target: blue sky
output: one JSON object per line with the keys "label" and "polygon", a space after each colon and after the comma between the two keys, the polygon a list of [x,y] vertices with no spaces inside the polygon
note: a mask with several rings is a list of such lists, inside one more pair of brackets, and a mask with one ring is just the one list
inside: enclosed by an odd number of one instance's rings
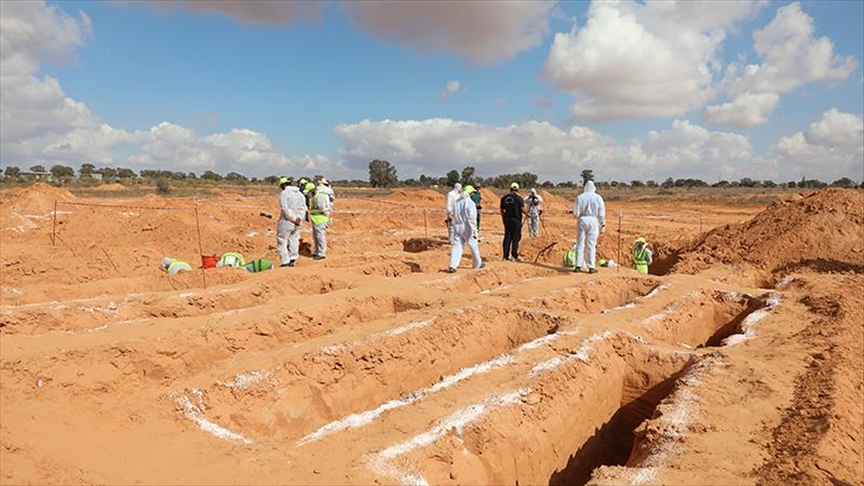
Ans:
{"label": "blue sky", "polygon": [[[365,177],[368,160],[383,157],[396,165],[401,177],[434,175],[473,164],[483,176],[530,169],[543,179],[569,180],[585,166],[614,179],[682,177],[777,178],[789,176],[864,178],[864,144],[861,119],[864,108],[864,1],[714,2],[697,6],[626,2],[593,5],[587,2],[351,2],[176,2],[5,2],[1,5],[4,71],[0,165],[97,165],[246,174],[325,173],[334,178]],[[746,64],[760,67],[748,75]]]}

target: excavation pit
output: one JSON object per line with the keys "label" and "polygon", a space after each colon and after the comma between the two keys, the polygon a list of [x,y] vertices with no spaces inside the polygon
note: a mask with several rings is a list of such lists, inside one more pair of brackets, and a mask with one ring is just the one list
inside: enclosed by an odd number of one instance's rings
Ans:
{"label": "excavation pit", "polygon": [[288,360],[267,371],[273,379],[243,390],[236,387],[212,386],[207,392],[215,413],[228,416],[232,425],[248,431],[257,436],[298,439],[329,422],[340,419],[348,415],[374,409],[384,402],[409,398],[418,390],[444,386],[435,383],[459,382],[452,377],[461,371],[491,361],[491,366],[509,361],[506,354],[514,352],[521,345],[556,332],[570,322],[565,318],[540,312],[486,306],[445,312],[436,317],[408,322],[398,327],[384,330],[353,342],[338,343]]}

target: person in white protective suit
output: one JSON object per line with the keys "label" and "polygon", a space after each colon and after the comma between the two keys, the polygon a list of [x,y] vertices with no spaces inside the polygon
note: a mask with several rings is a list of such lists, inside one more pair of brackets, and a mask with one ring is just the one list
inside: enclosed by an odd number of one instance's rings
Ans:
{"label": "person in white protective suit", "polygon": [[[595,265],[597,240],[600,233],[605,233],[605,204],[603,199],[596,191],[593,181],[589,181],[585,184],[583,193],[577,197],[574,204],[573,213],[577,218],[577,237],[575,245],[577,253],[577,260],[574,272],[580,272],[583,267],[587,267],[589,273],[598,273]],[[587,244],[587,259],[585,254]]]}
{"label": "person in white protective suit", "polygon": [[299,244],[301,224],[307,211],[306,201],[304,196],[291,178],[281,177],[279,182],[281,190],[280,197],[280,216],[277,226],[277,248],[281,262],[280,267],[293,267],[299,254]]}
{"label": "person in white protective suit", "polygon": [[461,197],[462,191],[462,185],[458,182],[454,184],[453,190],[447,192],[446,201],[447,218],[445,221],[448,226],[448,239],[452,244],[453,236],[453,212],[456,201]]}
{"label": "person in white protective suit", "polygon": [[326,194],[330,202],[331,209],[335,202],[335,194],[329,182],[326,178],[322,176],[318,181],[317,192]]}
{"label": "person in white protective suit", "polygon": [[540,219],[543,212],[543,198],[537,194],[536,189],[531,189],[529,195],[525,200],[525,204],[528,209],[528,215],[529,237],[538,237]]}
{"label": "person in white protective suit", "polygon": [[448,272],[455,273],[463,253],[463,246],[467,243],[472,254],[473,268],[483,268],[485,265],[481,257],[477,238],[478,234],[476,222],[477,209],[470,195],[476,190],[468,184],[455,202],[453,208],[450,225],[452,229],[450,242],[451,246],[450,262]]}

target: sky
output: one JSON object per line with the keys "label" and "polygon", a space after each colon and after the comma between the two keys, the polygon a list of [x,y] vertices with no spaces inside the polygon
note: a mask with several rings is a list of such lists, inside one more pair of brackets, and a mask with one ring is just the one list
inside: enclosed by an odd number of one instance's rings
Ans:
{"label": "sky", "polygon": [[164,0],[131,2],[1,0],[0,5],[0,166],[93,166],[243,174],[248,176],[325,174],[330,179],[367,179],[371,159],[390,160],[401,179],[439,176],[472,165],[480,176],[529,171],[554,182],[579,180],[581,170],[591,168],[597,180],[663,180],[668,177],[737,180],[744,177],[777,181],[864,179],[864,1],[767,2],[762,0],[557,2],[552,0],[514,1],[320,1]]}

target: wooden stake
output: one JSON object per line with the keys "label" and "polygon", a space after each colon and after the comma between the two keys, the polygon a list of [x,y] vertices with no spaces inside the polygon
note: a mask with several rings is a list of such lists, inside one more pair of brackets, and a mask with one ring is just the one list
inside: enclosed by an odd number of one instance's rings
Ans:
{"label": "wooden stake", "polygon": [[620,272],[622,262],[621,258],[622,238],[621,230],[622,212],[619,211],[618,214],[618,266],[616,272]]}
{"label": "wooden stake", "polygon": [[199,253],[199,259],[202,263],[201,267],[203,284],[205,289],[207,288],[205,270],[203,264],[203,260],[201,260],[203,253],[202,239],[201,236],[199,214],[199,205],[196,199],[195,206],[196,230],[197,230]]}
{"label": "wooden stake", "polygon": [[53,217],[52,236],[51,240],[52,242],[52,246],[55,246],[56,235],[57,213],[57,206],[58,204],[56,199],[55,198],[54,205]]}

